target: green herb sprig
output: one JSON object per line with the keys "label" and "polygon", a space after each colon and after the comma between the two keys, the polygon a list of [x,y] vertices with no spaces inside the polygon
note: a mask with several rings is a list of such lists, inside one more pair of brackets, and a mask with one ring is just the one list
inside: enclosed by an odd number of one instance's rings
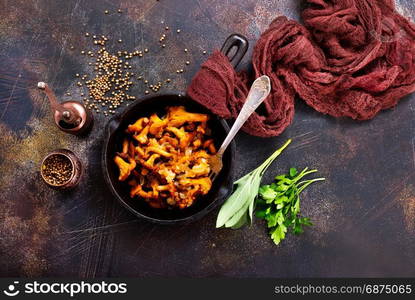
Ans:
{"label": "green herb sprig", "polygon": [[283,151],[291,142],[290,138],[282,147],[277,150],[260,166],[235,182],[236,187],[235,190],[229,198],[224,203],[219,212],[216,223],[216,227],[226,227],[235,229],[239,228],[248,223],[252,222],[252,219],[254,208],[255,199],[257,196],[262,177],[267,169],[271,164]]}
{"label": "green herb sprig", "polygon": [[288,174],[280,175],[275,177],[276,181],[270,185],[264,185],[259,188],[259,197],[256,202],[257,207],[255,213],[257,217],[266,220],[270,235],[275,244],[279,244],[285,237],[288,230],[291,228],[294,234],[300,234],[304,232],[303,226],[312,226],[311,220],[305,217],[300,217],[300,193],[312,183],[325,180],[325,178],[318,178],[306,180],[301,180],[304,176],[317,172],[317,170],[309,170],[306,168],[298,174],[296,168],[291,168]]}

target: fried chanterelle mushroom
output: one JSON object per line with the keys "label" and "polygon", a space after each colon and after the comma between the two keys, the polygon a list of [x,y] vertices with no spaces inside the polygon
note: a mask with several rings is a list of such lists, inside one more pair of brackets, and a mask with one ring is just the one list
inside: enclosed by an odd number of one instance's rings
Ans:
{"label": "fried chanterelle mushroom", "polygon": [[131,187],[130,196],[143,199],[155,208],[177,207],[182,209],[191,206],[198,197],[207,194],[211,188],[212,183],[208,176],[210,170],[208,157],[216,153],[216,149],[212,139],[207,134],[211,132],[207,127],[208,115],[196,113],[187,112],[183,106],[177,106],[167,108],[167,114],[162,117],[156,114],[138,119],[135,123],[128,126],[126,138],[121,146],[121,152],[114,157],[114,161],[120,170],[119,181],[125,181],[129,179],[128,183]]}

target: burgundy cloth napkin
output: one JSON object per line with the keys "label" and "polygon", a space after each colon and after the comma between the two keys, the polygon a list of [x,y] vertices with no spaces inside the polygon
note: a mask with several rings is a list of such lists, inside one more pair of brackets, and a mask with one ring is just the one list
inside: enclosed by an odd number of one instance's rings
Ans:
{"label": "burgundy cloth napkin", "polygon": [[262,75],[267,75],[271,78],[272,92],[258,111],[253,114],[243,128],[248,134],[264,137],[279,135],[292,121],[294,113],[294,99],[297,95],[317,111],[336,117],[348,117],[359,120],[372,119],[379,111],[394,107],[403,96],[415,91],[415,25],[395,11],[394,0],[307,0],[307,5],[302,14],[303,25],[283,17],[277,17],[259,39],[254,48],[252,60],[254,74],[248,76],[246,72],[236,73],[226,56],[217,51],[210,56],[193,79],[188,91],[189,96],[223,118],[236,118],[245,100],[252,80]]}

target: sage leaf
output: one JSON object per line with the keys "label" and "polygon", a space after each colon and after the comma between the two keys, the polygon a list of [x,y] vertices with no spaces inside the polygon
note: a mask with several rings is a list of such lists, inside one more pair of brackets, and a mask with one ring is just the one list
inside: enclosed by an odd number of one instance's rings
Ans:
{"label": "sage leaf", "polygon": [[[223,227],[239,228],[247,224],[252,222],[255,205],[255,200],[258,194],[262,177],[269,166],[283,151],[291,142],[289,139],[282,147],[277,150],[257,168],[235,182],[235,188],[233,194],[225,201],[220,210],[216,222],[216,228]],[[271,200],[273,201],[275,197]]]}

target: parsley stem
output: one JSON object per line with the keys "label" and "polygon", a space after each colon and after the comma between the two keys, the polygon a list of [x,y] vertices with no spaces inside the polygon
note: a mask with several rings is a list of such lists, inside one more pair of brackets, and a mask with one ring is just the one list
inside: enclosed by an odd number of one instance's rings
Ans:
{"label": "parsley stem", "polygon": [[[298,195],[308,186],[313,183],[319,181],[323,181],[326,179],[324,178],[315,178],[317,179],[313,179],[300,182],[297,185],[297,187],[299,187],[298,191],[297,192]],[[298,186],[300,186],[301,184],[301,187]]]}

